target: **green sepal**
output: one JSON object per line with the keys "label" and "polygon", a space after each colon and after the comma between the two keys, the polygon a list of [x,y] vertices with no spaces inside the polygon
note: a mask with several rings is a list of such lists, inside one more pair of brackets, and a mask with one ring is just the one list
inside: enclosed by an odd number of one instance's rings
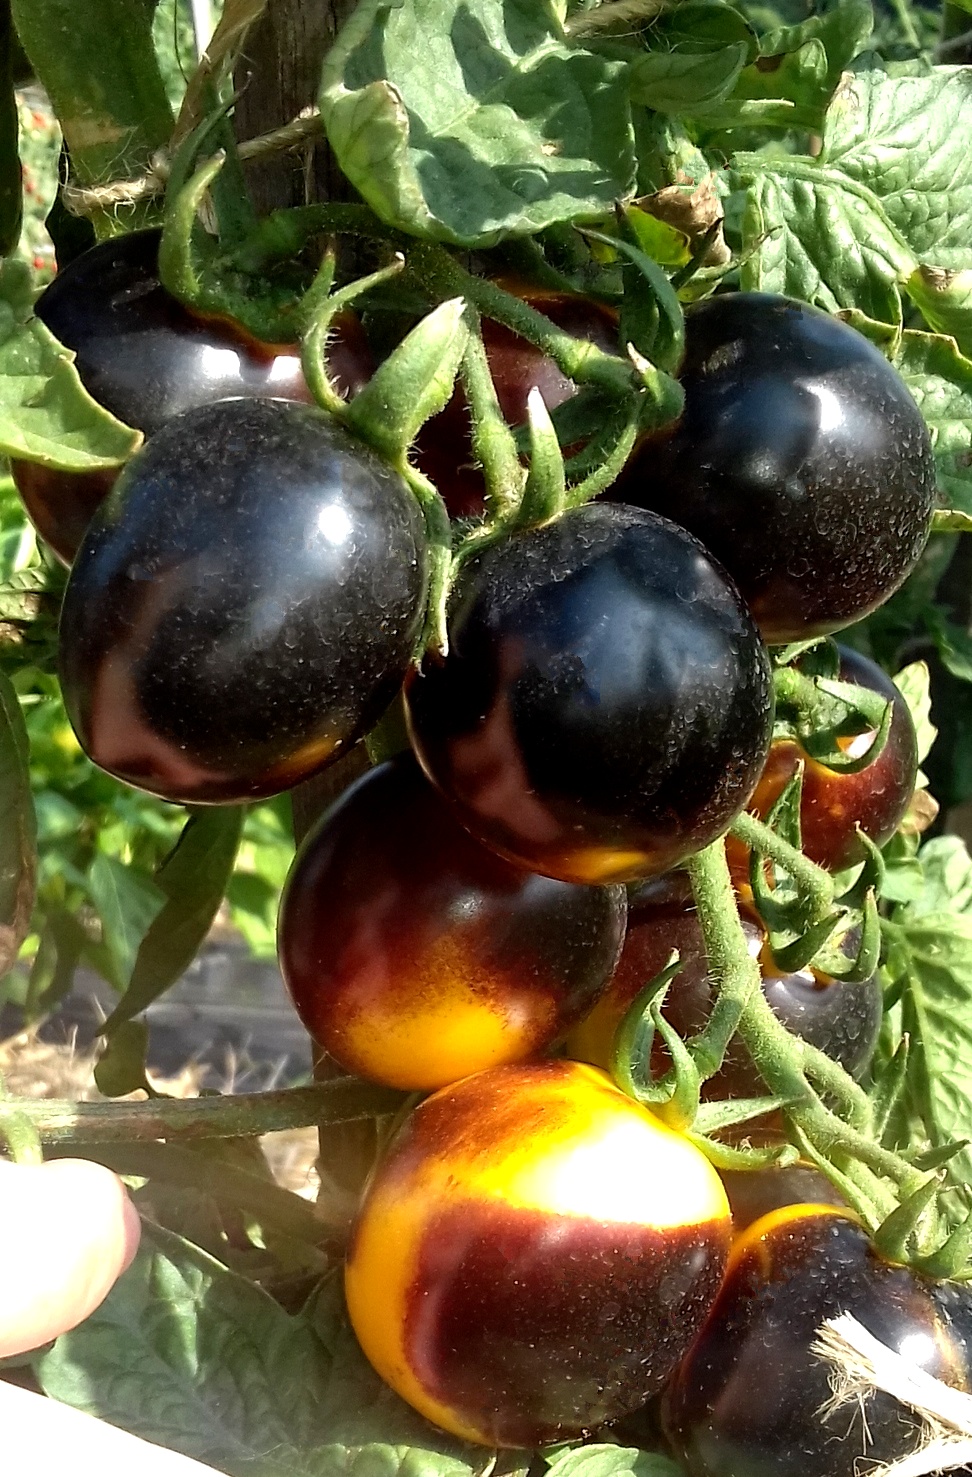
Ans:
{"label": "green sepal", "polygon": [[912,1265],[923,1274],[934,1279],[964,1281],[972,1280],[972,1210],[959,1225],[954,1228],[936,1250],[913,1259]]}
{"label": "green sepal", "polygon": [[751,1171],[775,1167],[785,1167],[796,1162],[800,1156],[794,1146],[788,1143],[757,1148],[742,1146],[731,1146],[690,1130],[685,1135],[706,1157],[716,1169]]}
{"label": "green sepal", "polygon": [[836,900],[841,907],[860,911],[865,908],[870,892],[881,897],[885,879],[886,867],[883,853],[868,836],[858,826],[856,830],[857,844],[864,853],[864,860],[851,885]]}
{"label": "green sepal", "polygon": [[789,935],[783,934],[778,935],[771,929],[769,936],[770,949],[776,964],[785,975],[805,969],[813,961],[817,960],[845,916],[841,913],[835,912],[828,917],[812,925],[789,942],[781,942]]}
{"label": "green sepal", "polygon": [[683,1132],[694,1124],[700,1106],[702,1078],[689,1046],[663,1015],[661,1009],[665,991],[659,991],[650,1001],[649,1010],[655,1029],[661,1037],[672,1059],[672,1066],[662,1080],[662,1086],[673,1083],[671,1095],[655,1107],[656,1114],[669,1126],[678,1132]]}
{"label": "green sepal", "polygon": [[[160,276],[167,290],[193,312],[233,319],[258,340],[268,343],[295,343],[300,335],[302,301],[311,274],[285,263],[278,272],[252,275],[232,266],[230,256],[223,253],[221,245],[199,227],[197,216],[208,193],[213,192],[214,199],[238,196],[231,182],[221,198],[216,185],[228,159],[224,151],[218,152],[193,169],[201,148],[224,123],[220,112],[210,116],[183,142],[176,154],[166,196],[163,233],[159,251]],[[235,230],[240,223],[235,216],[229,251],[238,253],[246,247],[236,240]]]}
{"label": "green sepal", "polygon": [[671,1091],[652,1081],[650,1071],[650,1057],[655,1031],[655,1021],[650,1007],[657,996],[662,996],[681,968],[679,954],[673,953],[664,969],[647,982],[625,1013],[615,1033],[609,1067],[610,1074],[618,1087],[630,1097],[651,1107],[671,1097]]}
{"label": "green sepal", "polygon": [[918,1234],[927,1211],[932,1206],[941,1184],[940,1176],[932,1174],[915,1190],[903,1200],[897,1208],[888,1215],[872,1233],[872,1238],[877,1251],[889,1261],[907,1265],[913,1263],[918,1247]]}
{"label": "green sepal", "polygon": [[850,983],[862,982],[873,978],[880,962],[882,943],[881,920],[874,890],[869,890],[865,896],[860,927],[860,939],[857,952],[853,959],[848,958],[838,946],[828,949],[822,949],[815,957],[811,955],[815,967],[828,976]]}
{"label": "green sepal", "polygon": [[965,1139],[951,1142],[934,1148],[911,1151],[901,1151],[902,1155],[919,1171],[926,1172],[940,1168],[948,1163],[969,1146],[970,1140]]}
{"label": "green sepal", "polygon": [[893,1115],[906,1091],[908,1072],[908,1060],[910,1052],[910,1038],[906,1033],[901,1038],[889,1059],[883,1063],[879,1074],[875,1074],[869,1093],[871,1103],[873,1132],[878,1142],[885,1143],[895,1135],[888,1135],[888,1130],[893,1121]]}
{"label": "green sepal", "polygon": [[564,509],[566,498],[566,478],[564,460],[558,436],[540,391],[534,386],[528,395],[528,417],[530,440],[530,464],[522,499],[514,523],[519,527],[530,527],[547,521],[557,516]]}
{"label": "green sepal", "polygon": [[463,299],[456,298],[441,304],[416,325],[348,405],[345,417],[347,425],[392,462],[397,462],[405,453],[426,421],[443,409],[450,399],[469,334]]}
{"label": "green sepal", "polygon": [[633,276],[625,266],[625,291],[622,306],[622,329],[639,353],[661,369],[668,371],[677,369],[684,354],[684,313],[676,292],[663,269],[639,247],[622,237],[612,237],[598,231],[584,230],[584,238],[609,245],[626,258],[635,271]]}
{"label": "green sepal", "polygon": [[[824,674],[831,658],[826,646],[807,651],[800,669],[793,665],[778,666],[774,674],[777,732],[789,731],[806,753],[818,763],[838,773],[857,773],[878,758],[886,743],[893,715],[893,706],[878,694],[863,686],[842,682]],[[838,740],[870,732],[875,732],[870,744],[863,754],[850,755],[840,747]]]}
{"label": "green sepal", "polygon": [[764,1096],[759,1097],[702,1102],[693,1123],[694,1130],[700,1134],[716,1133],[777,1111],[791,1104],[793,1099],[789,1097]]}
{"label": "green sepal", "polygon": [[932,533],[972,533],[972,514],[956,509],[936,509],[932,521]]}
{"label": "green sepal", "polygon": [[882,1214],[872,1198],[850,1175],[819,1153],[805,1133],[792,1119],[788,1118],[788,1132],[799,1150],[799,1156],[821,1172],[840,1194],[847,1204],[860,1218],[869,1233],[882,1222]]}
{"label": "green sepal", "polygon": [[305,379],[318,405],[343,421],[347,415],[347,403],[331,380],[328,368],[328,340],[332,326],[339,313],[363,294],[398,277],[404,268],[404,258],[398,253],[394,261],[386,267],[347,284],[337,291],[332,291],[336,267],[336,257],[332,247],[325,254],[314,280],[299,304],[299,319],[301,330],[301,362]]}

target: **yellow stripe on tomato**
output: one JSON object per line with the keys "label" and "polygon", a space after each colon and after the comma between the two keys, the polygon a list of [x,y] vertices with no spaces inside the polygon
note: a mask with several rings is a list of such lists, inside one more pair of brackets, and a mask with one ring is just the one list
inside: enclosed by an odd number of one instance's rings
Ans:
{"label": "yellow stripe on tomato", "polygon": [[725,1264],[731,1232],[728,1205],[719,1177],[698,1150],[618,1091],[599,1070],[567,1061],[491,1070],[437,1093],[418,1109],[390,1150],[366,1194],[349,1252],[346,1280],[349,1311],[363,1349],[384,1379],[430,1420],[463,1437],[492,1445],[531,1446],[572,1437],[635,1408],[660,1386],[685,1351],[715,1296]]}

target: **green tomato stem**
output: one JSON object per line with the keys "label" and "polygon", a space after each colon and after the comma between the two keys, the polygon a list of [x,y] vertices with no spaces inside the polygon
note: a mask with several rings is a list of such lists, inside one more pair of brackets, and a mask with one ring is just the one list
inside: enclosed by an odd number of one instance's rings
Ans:
{"label": "green tomato stem", "polygon": [[635,383],[632,371],[619,356],[613,355],[560,329],[541,313],[494,283],[468,272],[443,247],[425,243],[412,247],[409,266],[435,297],[461,296],[482,314],[500,323],[533,344],[555,361],[564,374],[578,384],[597,384],[617,397],[630,396]]}
{"label": "green tomato stem", "polygon": [[117,1143],[175,1139],[181,1141],[256,1135],[287,1129],[348,1122],[394,1114],[403,1099],[403,1093],[346,1076],[306,1087],[260,1093],[181,1099],[158,1098],[148,1101],[78,1102],[54,1100],[0,1100],[0,1132],[9,1140],[18,1120],[28,1123],[42,1144]]}
{"label": "green tomato stem", "polygon": [[[738,1034],[771,1094],[788,1100],[787,1116],[813,1147],[825,1170],[834,1156],[843,1156],[866,1165],[876,1174],[892,1181],[906,1195],[913,1193],[925,1178],[903,1159],[873,1141],[866,1132],[843,1119],[825,1105],[807,1079],[805,1045],[791,1034],[777,1018],[760,988],[753,988],[753,977],[759,978],[758,963],[751,957],[737,909],[723,842],[719,840],[690,859],[687,863],[712,975],[720,984],[711,1017],[720,1021],[719,1036],[738,1013]],[[835,1062],[825,1071],[827,1092],[852,1106],[856,1118],[862,1112],[856,1086]],[[872,1230],[884,1216],[873,1206]],[[820,1063],[813,1057],[811,1067],[821,1074]],[[728,1004],[723,1017],[723,996]]]}
{"label": "green tomato stem", "polygon": [[828,917],[834,905],[835,888],[830,874],[809,860],[803,853],[792,846],[767,825],[748,813],[742,811],[729,828],[731,834],[751,849],[760,851],[788,872],[804,893],[812,907],[812,922]]}

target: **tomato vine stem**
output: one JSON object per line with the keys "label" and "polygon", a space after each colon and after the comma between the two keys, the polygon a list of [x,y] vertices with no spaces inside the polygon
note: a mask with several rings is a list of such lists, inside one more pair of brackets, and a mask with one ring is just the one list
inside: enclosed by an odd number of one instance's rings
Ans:
{"label": "tomato vine stem", "polygon": [[786,871],[804,892],[812,911],[811,921],[823,920],[832,911],[835,899],[835,889],[833,880],[829,873],[814,863],[770,827],[747,812],[742,812],[731,825],[730,834],[750,848],[763,854]]}
{"label": "tomato vine stem", "polygon": [[186,1099],[157,1098],[147,1101],[76,1102],[63,1100],[0,1100],[0,1133],[10,1141],[19,1124],[28,1124],[43,1144],[66,1144],[93,1141],[111,1143],[167,1139],[190,1140],[236,1137],[379,1117],[396,1112],[405,1094],[346,1076],[306,1087],[247,1094],[232,1094]]}

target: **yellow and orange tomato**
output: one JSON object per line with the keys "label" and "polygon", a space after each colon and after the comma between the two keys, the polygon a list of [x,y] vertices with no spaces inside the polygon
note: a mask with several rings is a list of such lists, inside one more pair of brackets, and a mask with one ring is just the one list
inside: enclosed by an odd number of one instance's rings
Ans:
{"label": "yellow and orange tomato", "polygon": [[499,858],[468,835],[411,759],[400,758],[369,773],[345,794],[309,836],[294,865],[282,901],[278,934],[281,969],[301,1018],[314,1039],[347,1070],[375,1082],[405,1089],[434,1089],[478,1071],[540,1054],[562,1037],[591,1008],[612,974],[623,941],[626,907],[623,889],[574,885],[528,873]]}
{"label": "yellow and orange tomato", "polygon": [[367,1190],[349,1245],[345,1285],[351,1321],[367,1357],[388,1384],[432,1422],[467,1440],[501,1447],[530,1447],[573,1438],[637,1408],[664,1384],[697,1333],[720,1286],[732,1234],[728,1203],[718,1175],[700,1151],[618,1090],[602,1072],[575,1062],[551,1061],[489,1070],[435,1093],[415,1111],[396,1137]]}

